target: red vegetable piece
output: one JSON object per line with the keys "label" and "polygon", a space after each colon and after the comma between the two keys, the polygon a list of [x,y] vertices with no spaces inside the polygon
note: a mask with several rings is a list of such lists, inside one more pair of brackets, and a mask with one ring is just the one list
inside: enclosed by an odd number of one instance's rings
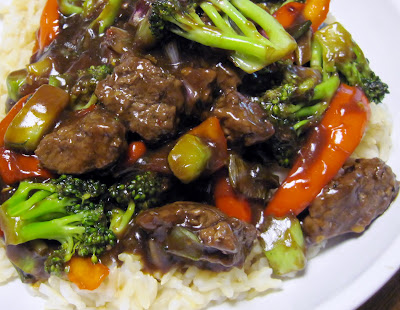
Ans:
{"label": "red vegetable piece", "polygon": [[356,87],[352,87],[342,84],[339,88],[323,117],[322,121],[311,133],[307,142],[301,151],[293,167],[284,182],[279,188],[265,209],[267,215],[271,214],[280,217],[288,215],[291,212],[298,214],[304,210],[315,198],[321,190],[337,173],[344,163],[359,144],[364,133],[369,117],[370,109],[368,100],[362,90]]}

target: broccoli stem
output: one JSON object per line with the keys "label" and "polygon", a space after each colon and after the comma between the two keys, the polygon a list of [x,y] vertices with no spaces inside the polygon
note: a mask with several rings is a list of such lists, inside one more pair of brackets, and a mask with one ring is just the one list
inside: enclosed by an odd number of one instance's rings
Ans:
{"label": "broccoli stem", "polygon": [[120,210],[114,210],[113,209],[114,213],[112,216],[110,227],[110,228],[114,233],[116,236],[120,237],[125,233],[129,223],[133,216],[135,212],[136,204],[132,201],[130,201],[127,209],[125,212],[119,209]]}
{"label": "broccoli stem", "polygon": [[114,23],[115,18],[116,18],[122,3],[122,0],[108,0],[108,1],[103,10],[97,18],[93,21],[89,27],[89,28],[93,29],[96,24],[100,25],[99,26],[99,32],[100,34],[104,33],[106,29]]}
{"label": "broccoli stem", "polygon": [[59,10],[65,15],[80,14],[83,12],[83,9],[80,7],[73,4],[76,1],[74,0],[59,0],[58,2],[59,6]]}
{"label": "broccoli stem", "polygon": [[24,243],[33,240],[38,239],[42,239],[55,240],[64,243],[66,239],[71,237],[75,235],[82,235],[85,231],[85,227],[77,225],[81,224],[83,219],[84,219],[85,213],[79,213],[55,219],[49,221],[39,222],[35,222],[24,225],[20,228],[19,233],[19,237],[20,243]]}
{"label": "broccoli stem", "polygon": [[221,31],[217,31],[213,28],[205,25],[200,26],[187,19],[186,17],[181,16],[177,16],[176,19],[170,19],[169,21],[182,28],[180,29],[171,29],[172,32],[189,40],[195,41],[201,44],[212,47],[220,48],[228,50],[235,50],[242,54],[250,53],[256,57],[263,58],[272,53],[269,48],[263,45],[257,40],[253,38],[247,38],[241,35],[224,33]]}
{"label": "broccoli stem", "polygon": [[[13,196],[8,199],[2,206],[3,210],[7,210],[7,214],[11,216],[15,216],[22,213],[27,211],[33,204],[26,204],[22,209],[19,205],[25,203],[29,196],[31,191],[34,190],[43,191],[44,198],[50,195],[56,191],[56,187],[52,184],[46,183],[32,183],[25,181],[20,183],[20,185],[13,195]],[[35,200],[31,200],[32,203]]]}
{"label": "broccoli stem", "polygon": [[337,75],[333,75],[326,80],[319,84],[315,87],[314,92],[313,101],[318,100],[324,100],[330,102],[333,96],[338,88],[340,84],[340,80],[338,76]]}
{"label": "broccoli stem", "polygon": [[239,28],[245,36],[259,40],[266,45],[272,45],[266,38],[261,35],[253,23],[249,23],[249,22],[230,2],[226,0],[210,0],[210,2],[223,11]]}
{"label": "broccoli stem", "polygon": [[285,30],[282,26],[273,16],[269,14],[263,9],[254,3],[250,1],[246,0],[232,0],[232,4],[238,8],[246,17],[252,20],[258,24],[265,31],[268,36],[270,42],[272,42],[275,46],[279,47],[276,53],[277,55],[281,54],[276,60],[281,58],[290,52],[290,50],[294,50],[297,45],[295,41]]}
{"label": "broccoli stem", "polygon": [[60,200],[58,197],[58,194],[54,194],[47,196],[44,200],[36,202],[34,208],[32,208],[27,212],[21,215],[20,218],[23,220],[32,220],[40,218],[45,220],[49,220],[61,215],[66,214],[66,208],[73,205],[74,203],[73,199],[64,198]]}
{"label": "broccoli stem", "polygon": [[[254,56],[241,53],[235,51],[231,56],[232,61],[236,64],[236,66],[240,68],[246,72],[253,72],[258,70],[265,66],[265,60],[258,58]],[[229,21],[224,19],[219,13],[216,9],[215,6],[208,2],[204,2],[199,5],[218,29],[219,28],[223,31],[230,35],[235,35],[234,31],[229,24]]]}

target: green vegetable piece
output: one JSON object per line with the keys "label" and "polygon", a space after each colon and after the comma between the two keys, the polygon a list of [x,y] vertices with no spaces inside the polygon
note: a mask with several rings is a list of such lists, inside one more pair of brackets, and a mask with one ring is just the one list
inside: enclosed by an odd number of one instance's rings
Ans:
{"label": "green vegetable piece", "polygon": [[[152,13],[149,19],[150,23],[150,28],[156,37],[162,36],[166,30],[170,31],[189,40],[197,42],[206,46],[214,47],[228,51],[231,59],[235,65],[248,73],[252,73],[261,69],[266,66],[279,60],[294,51],[297,46],[296,41],[290,36],[276,19],[265,10],[250,0],[217,0],[185,2],[174,0],[157,0],[152,3]],[[212,22],[205,23],[199,15],[201,7],[204,16]],[[260,28],[266,36],[260,34]]]}
{"label": "green vegetable piece", "polygon": [[195,234],[187,229],[183,227],[177,226],[172,229],[167,238],[167,251],[175,255],[192,260],[196,261],[200,259],[203,253],[203,247],[200,238]]}
{"label": "green vegetable piece", "polygon": [[[60,242],[58,247],[52,248],[45,259],[45,268],[47,272],[58,274],[64,272],[65,263],[69,261],[73,255],[85,257],[91,256],[92,261],[96,261],[98,256],[110,249],[116,244],[116,238],[113,232],[108,228],[109,224],[104,208],[104,203],[100,200],[106,190],[106,186],[98,181],[89,179],[85,180],[64,175],[45,183],[22,181],[12,196],[0,206],[0,226],[4,234],[4,241],[6,245],[17,245],[32,241],[36,243],[39,239],[45,241],[52,240]],[[31,273],[31,266],[24,263],[19,266],[26,272]]]}
{"label": "green vegetable piece", "polygon": [[189,134],[184,134],[178,141],[169,154],[168,159],[169,166],[176,177],[180,179],[184,183],[189,183],[199,177],[206,167],[211,157],[211,151],[207,144],[204,143],[199,137]]}
{"label": "green vegetable piece", "polygon": [[83,12],[83,8],[74,4],[78,0],[59,0],[58,2],[59,6],[59,10],[65,15],[77,14],[81,14]]}
{"label": "green vegetable piece", "polygon": [[7,77],[6,83],[8,92],[8,95],[11,100],[16,101],[21,97],[20,94],[20,87],[25,83],[27,75],[27,71],[26,69],[22,69],[22,70],[15,71],[10,73]]}
{"label": "green vegetable piece", "polygon": [[125,233],[127,231],[128,225],[133,216],[135,212],[135,204],[132,200],[132,202],[130,202],[126,211],[116,208],[111,211],[111,219],[110,228],[118,238],[121,238]]}
{"label": "green vegetable piece", "polygon": [[104,33],[107,28],[111,26],[114,22],[115,18],[116,18],[122,4],[122,0],[108,0],[103,10],[97,18],[90,24],[89,28],[93,29],[97,24],[99,33],[100,34]]}
{"label": "green vegetable piece", "polygon": [[37,62],[30,64],[26,67],[28,72],[28,74],[35,76],[41,76],[47,74],[49,74],[51,70],[52,70],[54,65],[52,60],[48,57],[45,58]]}
{"label": "green vegetable piece", "polygon": [[375,73],[369,66],[369,62],[361,49],[353,39],[350,33],[339,23],[333,23],[321,29],[314,34],[312,45],[312,50],[311,67],[319,69],[323,74],[324,81],[332,75],[338,75],[343,82],[351,86],[357,86],[362,88],[369,100],[377,103],[381,102],[387,93],[389,93],[388,86]]}
{"label": "green vegetable piece", "polygon": [[61,112],[62,112],[69,102],[69,95],[64,91],[56,87],[48,85],[42,85],[34,94],[12,121],[7,130],[4,137],[5,145],[10,148],[30,152],[34,151],[42,138],[46,134],[53,128]]}
{"label": "green vegetable piece", "polygon": [[109,211],[109,216],[111,221],[110,228],[118,238],[122,238],[129,227],[129,223],[134,216],[141,211],[158,205],[162,200],[162,196],[169,187],[168,179],[154,172],[148,172],[142,172],[120,182],[113,184],[108,190],[110,201],[116,207]]}
{"label": "green vegetable piece", "polygon": [[264,246],[264,252],[274,273],[278,275],[284,275],[291,272],[302,270],[305,266],[306,262],[305,251],[305,244],[301,226],[297,218],[293,215],[283,218],[268,217],[266,220],[267,229],[261,235]]}

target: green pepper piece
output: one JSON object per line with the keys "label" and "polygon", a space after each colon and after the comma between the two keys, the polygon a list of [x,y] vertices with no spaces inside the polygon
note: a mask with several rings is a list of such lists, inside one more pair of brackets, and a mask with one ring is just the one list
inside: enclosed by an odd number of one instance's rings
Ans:
{"label": "green pepper piece", "polygon": [[291,215],[283,218],[275,218],[271,216],[267,217],[266,220],[267,229],[261,234],[261,240],[264,248],[264,252],[267,258],[269,263],[275,274],[282,275],[295,271],[302,270],[305,266],[306,262],[305,251],[305,244],[301,226],[298,220],[294,215]]}
{"label": "green pepper piece", "polygon": [[99,24],[99,34],[100,34],[104,33],[106,29],[114,23],[115,18],[116,18],[121,6],[122,2],[122,0],[109,0],[105,6],[103,10],[97,18],[90,24],[89,28],[93,29],[96,24]]}
{"label": "green pepper piece", "polygon": [[52,59],[48,57],[47,57],[43,59],[38,61],[38,62],[30,64],[27,67],[27,72],[32,75],[37,76],[41,76],[50,73],[53,68],[54,65]]}
{"label": "green pepper piece", "polygon": [[61,12],[61,13],[65,15],[80,14],[83,12],[83,8],[79,6],[72,4],[77,1],[75,0],[60,0],[58,1],[59,5],[59,9]]}
{"label": "green pepper piece", "polygon": [[167,237],[166,251],[175,255],[195,261],[198,261],[201,257],[203,253],[203,246],[200,239],[196,234],[185,228],[180,226],[175,226],[170,232]]}
{"label": "green pepper piece", "polygon": [[46,134],[52,129],[58,119],[59,116],[69,102],[69,95],[61,89],[50,85],[42,85],[33,95],[15,117],[9,126],[5,134],[4,139],[6,147],[23,151],[28,152],[34,151],[42,138]]}
{"label": "green pepper piece", "polygon": [[10,73],[7,77],[6,82],[8,93],[9,98],[14,101],[16,102],[21,97],[19,91],[21,86],[25,83],[27,75],[27,70],[25,69],[20,69],[22,70],[15,71]]}
{"label": "green pepper piece", "polygon": [[168,156],[168,162],[171,169],[175,176],[180,179],[184,183],[189,183],[199,177],[205,169],[212,154],[209,146],[198,137],[190,134],[184,134],[178,141]]}

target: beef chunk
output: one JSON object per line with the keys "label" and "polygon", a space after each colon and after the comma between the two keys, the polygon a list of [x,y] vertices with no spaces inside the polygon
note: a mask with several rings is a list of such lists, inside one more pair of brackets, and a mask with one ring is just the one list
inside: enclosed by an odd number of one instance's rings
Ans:
{"label": "beef chunk", "polygon": [[139,58],[135,56],[124,56],[121,64],[115,67],[113,74],[106,79],[98,83],[96,90],[96,95],[109,111],[116,114],[124,123],[130,131],[137,133],[147,140],[157,140],[166,135],[173,134],[176,132],[176,126],[183,109],[184,100],[182,83],[173,76],[166,73],[159,67],[153,64],[150,60]]}
{"label": "beef chunk", "polygon": [[220,63],[216,66],[217,74],[217,84],[219,88],[220,88],[222,92],[226,92],[230,90],[236,90],[241,82],[241,80],[239,76],[232,68],[225,66]]}
{"label": "beef chunk", "polygon": [[140,228],[142,241],[146,239],[144,249],[148,249],[147,256],[153,265],[162,269],[176,261],[191,263],[200,267],[218,271],[227,270],[233,267],[242,265],[256,238],[256,231],[255,227],[238,219],[228,217],[217,209],[211,206],[193,202],[176,202],[160,208],[152,209],[141,213],[137,218],[135,224]]}
{"label": "beef chunk", "polygon": [[48,169],[56,172],[59,174],[82,174],[97,169],[105,168],[115,162],[120,156],[127,146],[125,138],[125,128],[114,116],[102,109],[97,108],[82,117],[72,118],[53,132],[45,136],[41,141],[35,152],[43,166]]}
{"label": "beef chunk", "polygon": [[216,71],[212,69],[198,68],[186,67],[181,70],[182,79],[186,91],[185,112],[187,115],[196,114],[200,114],[203,110],[203,109],[211,104],[213,99],[212,95],[213,89],[212,87],[217,75]]}
{"label": "beef chunk", "polygon": [[398,193],[399,185],[391,168],[378,158],[372,159],[363,159],[349,160],[344,166],[337,176],[324,188],[319,195],[309,207],[309,215],[304,219],[303,228],[309,242],[316,243],[326,239],[350,232],[362,232],[374,219],[385,211]]}
{"label": "beef chunk", "polygon": [[274,133],[274,127],[267,119],[267,117],[259,104],[250,100],[249,98],[239,93],[238,91],[232,89],[220,96],[211,112],[211,115],[216,116],[220,121],[225,134],[230,142],[237,143],[244,143],[245,147],[268,140]]}

